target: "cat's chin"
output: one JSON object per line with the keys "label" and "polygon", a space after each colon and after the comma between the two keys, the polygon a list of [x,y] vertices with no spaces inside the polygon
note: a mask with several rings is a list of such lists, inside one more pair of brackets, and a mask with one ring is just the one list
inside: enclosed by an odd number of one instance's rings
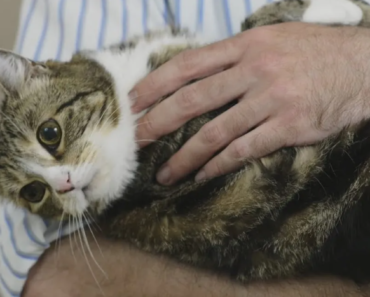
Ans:
{"label": "cat's chin", "polygon": [[84,213],[89,206],[89,203],[86,195],[83,190],[79,189],[75,189],[67,194],[63,194],[67,196],[63,200],[63,208],[64,212],[73,216],[78,216]]}
{"label": "cat's chin", "polygon": [[97,201],[97,202],[90,204],[86,211],[91,215],[95,217],[99,216],[104,213],[105,210],[108,209],[108,208],[110,204],[105,202],[106,201]]}
{"label": "cat's chin", "polygon": [[85,193],[86,200],[88,204],[84,212],[87,212],[94,215],[95,216],[99,215],[106,209],[107,209],[110,203],[105,199],[94,199],[87,193]]}
{"label": "cat's chin", "polygon": [[68,214],[73,216],[78,217],[87,213],[94,216],[100,215],[105,209],[107,209],[110,203],[106,200],[103,199],[93,200],[89,198],[88,189],[82,190],[75,190],[70,193],[70,197],[74,197],[70,199],[70,202],[63,205],[64,212]]}
{"label": "cat's chin", "polygon": [[83,189],[84,196],[88,204],[87,210],[95,215],[99,215],[106,209],[111,205],[111,203],[123,197],[124,193],[128,186],[134,179],[134,175],[137,168],[137,163],[136,163],[130,165],[130,171],[127,168],[119,170],[120,174],[115,176],[114,177],[107,173],[105,174],[101,171],[97,174],[88,186]]}

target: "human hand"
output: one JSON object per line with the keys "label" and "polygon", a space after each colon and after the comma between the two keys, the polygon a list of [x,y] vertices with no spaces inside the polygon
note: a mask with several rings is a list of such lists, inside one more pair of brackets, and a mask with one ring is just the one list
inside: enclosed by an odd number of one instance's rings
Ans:
{"label": "human hand", "polygon": [[[235,99],[239,99],[239,103],[201,128],[162,168],[157,177],[158,181],[164,184],[172,184],[192,171],[204,166],[198,173],[196,180],[207,179],[236,170],[243,165],[243,161],[264,156],[282,147],[303,145],[315,143],[351,124],[358,122],[370,114],[370,106],[367,102],[370,75],[368,54],[369,34],[368,30],[355,27],[327,27],[301,23],[286,23],[277,25],[255,28],[223,41],[197,49],[191,50],[181,53],[139,82],[130,94],[137,99],[132,111],[138,112],[150,106],[159,98],[172,92],[176,92],[147,113],[139,122],[137,136],[139,140],[156,139],[175,130],[192,118],[219,107]],[[190,85],[183,86],[190,81],[211,74],[215,73]]]}

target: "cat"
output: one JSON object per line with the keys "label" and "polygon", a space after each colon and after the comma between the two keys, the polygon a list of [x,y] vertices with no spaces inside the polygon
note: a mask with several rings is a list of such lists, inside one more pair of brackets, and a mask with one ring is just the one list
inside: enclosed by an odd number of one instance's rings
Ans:
{"label": "cat", "polygon": [[[194,182],[194,173],[172,187],[162,186],[155,181],[155,174],[162,164],[205,124],[235,104],[234,102],[193,119],[174,132],[139,151],[135,138],[136,122],[143,113],[133,114],[130,108],[132,104],[127,95],[136,82],[180,52],[203,44],[201,39],[182,30],[151,33],[99,51],[84,51],[76,53],[69,62],[50,61],[36,62],[6,51],[0,51],[0,100],[1,106],[0,129],[0,197],[45,218],[64,220],[70,216],[79,217],[88,212],[96,216],[106,236],[119,240],[125,240],[146,251],[168,255],[178,260],[225,274],[238,281],[287,277],[306,274],[330,273],[350,277],[358,281],[365,281],[370,273],[370,221],[367,214],[370,209],[370,138],[370,125],[368,121],[349,127],[317,144],[309,146],[284,148],[266,157],[250,162],[236,172],[202,182]],[[241,24],[242,30],[285,22],[299,21],[331,25],[346,25],[370,27],[370,6],[359,0],[286,0],[264,6]]]}

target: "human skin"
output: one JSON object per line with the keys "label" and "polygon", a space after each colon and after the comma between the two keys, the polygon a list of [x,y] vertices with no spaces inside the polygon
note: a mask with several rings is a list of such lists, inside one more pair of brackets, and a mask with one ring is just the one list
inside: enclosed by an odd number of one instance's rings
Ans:
{"label": "human skin", "polygon": [[91,235],[86,236],[92,252],[107,277],[106,278],[89,257],[89,262],[99,284],[95,281],[85,259],[83,252],[72,237],[73,255],[71,251],[71,244],[68,238],[63,239],[60,243],[55,243],[32,269],[21,297],[95,297],[99,296],[112,297],[124,296],[129,297],[164,297],[168,296],[175,297],[187,296],[200,297],[236,297],[240,296],[267,297],[355,297],[361,297],[370,296],[370,289],[366,287],[360,287],[351,281],[327,276],[312,278],[264,282],[256,282],[244,285],[232,282],[225,278],[181,264],[162,256],[147,254],[136,249],[123,242],[111,241],[98,234],[96,236],[100,251]]}
{"label": "human skin", "polygon": [[[132,110],[138,112],[150,106],[163,96],[173,93],[170,97],[157,105],[141,118],[138,127],[137,136],[142,147],[160,137],[173,131],[196,116],[221,106],[235,99],[239,99],[239,103],[207,124],[194,136],[165,164],[157,175],[158,181],[163,184],[172,184],[194,170],[198,170],[197,180],[210,178],[236,170],[244,164],[245,160],[262,157],[282,147],[306,145],[315,143],[351,124],[357,123],[370,115],[370,105],[368,99],[370,84],[370,62],[368,56],[370,45],[370,31],[364,28],[352,27],[330,27],[301,23],[285,23],[276,25],[256,28],[244,32],[234,37],[204,47],[183,52],[147,76],[134,87],[130,94],[135,103]],[[188,82],[202,77],[197,83],[185,86]]]}

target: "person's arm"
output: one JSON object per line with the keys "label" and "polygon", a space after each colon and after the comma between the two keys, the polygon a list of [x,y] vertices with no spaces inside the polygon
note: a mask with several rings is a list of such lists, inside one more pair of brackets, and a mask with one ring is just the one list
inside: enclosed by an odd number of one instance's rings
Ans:
{"label": "person's arm", "polygon": [[[101,254],[92,237],[88,235],[88,241],[96,260],[107,274],[106,279],[88,255],[89,262],[100,285],[106,297],[132,296],[139,297],[143,296],[178,297],[182,296],[221,297],[229,296],[278,297],[316,297],[320,296],[327,297],[360,297],[370,295],[370,290],[359,288],[353,282],[329,277],[273,282],[259,282],[243,286],[218,276],[180,264],[167,258],[149,254],[140,251],[122,242],[109,241],[101,236],[96,236],[103,254]],[[64,239],[58,244],[50,248],[32,270],[24,290],[22,297],[69,297],[102,296],[87,264],[82,249],[74,244],[74,255],[72,254],[69,239]],[[72,237],[72,242],[79,241],[79,237]]]}

